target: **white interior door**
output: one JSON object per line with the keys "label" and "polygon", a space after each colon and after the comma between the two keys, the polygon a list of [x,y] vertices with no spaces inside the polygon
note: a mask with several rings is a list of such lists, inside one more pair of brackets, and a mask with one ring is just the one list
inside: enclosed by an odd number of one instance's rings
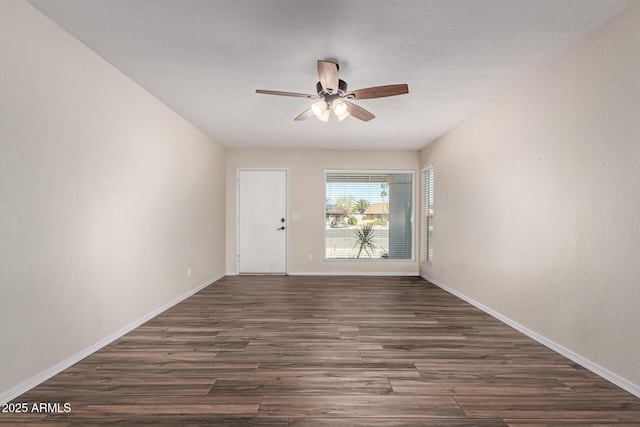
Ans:
{"label": "white interior door", "polygon": [[286,238],[287,234],[286,207],[287,174],[285,170],[239,170],[238,179],[238,240],[239,272],[257,274],[286,274]]}

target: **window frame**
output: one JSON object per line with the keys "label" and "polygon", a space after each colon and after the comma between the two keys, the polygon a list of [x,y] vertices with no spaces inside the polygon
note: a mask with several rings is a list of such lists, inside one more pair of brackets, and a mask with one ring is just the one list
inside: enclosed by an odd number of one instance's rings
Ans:
{"label": "window frame", "polygon": [[[323,228],[323,261],[328,262],[415,262],[417,258],[417,248],[416,211],[416,196],[417,192],[416,179],[416,169],[323,169],[323,218],[322,222]],[[331,258],[327,257],[327,248],[326,241],[327,237],[326,218],[327,182],[327,174],[356,174],[385,175],[400,174],[411,175],[411,211],[410,215],[411,231],[411,257],[406,259],[390,258]]]}

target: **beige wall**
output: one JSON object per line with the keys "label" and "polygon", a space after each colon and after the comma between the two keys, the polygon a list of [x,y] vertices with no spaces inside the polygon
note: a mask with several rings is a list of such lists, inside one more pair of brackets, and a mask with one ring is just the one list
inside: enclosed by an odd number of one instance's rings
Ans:
{"label": "beige wall", "polygon": [[[353,274],[357,273],[370,274],[418,274],[418,261],[324,261],[324,169],[404,169],[417,170],[419,165],[419,153],[415,151],[342,151],[272,150],[226,150],[226,176],[227,194],[226,198],[227,220],[227,274],[237,274],[236,259],[236,172],[238,168],[256,167],[269,168],[288,168],[289,198],[288,244],[288,274],[332,274],[336,273]],[[312,255],[314,261],[308,262],[308,255]],[[298,220],[293,220],[293,214],[298,215]]]}
{"label": "beige wall", "polygon": [[445,285],[592,362],[628,382],[627,388],[640,392],[640,119],[640,2],[635,2],[629,9],[563,53],[554,62],[421,151],[421,166],[435,165],[435,208],[434,263],[420,268],[423,275]]}
{"label": "beige wall", "polygon": [[224,151],[215,143],[23,1],[3,0],[0,4],[0,334],[0,399],[12,389],[75,355],[171,301],[224,274],[224,167]]}

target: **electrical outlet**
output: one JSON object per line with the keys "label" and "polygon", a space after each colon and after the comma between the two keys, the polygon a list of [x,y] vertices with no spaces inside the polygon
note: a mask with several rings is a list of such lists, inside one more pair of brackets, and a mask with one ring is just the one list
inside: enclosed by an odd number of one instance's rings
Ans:
{"label": "electrical outlet", "polygon": [[191,275],[191,267],[188,267],[187,272],[187,277],[190,277]]}
{"label": "electrical outlet", "polygon": [[313,260],[313,256],[314,255],[310,254],[308,256],[308,262],[312,262]]}

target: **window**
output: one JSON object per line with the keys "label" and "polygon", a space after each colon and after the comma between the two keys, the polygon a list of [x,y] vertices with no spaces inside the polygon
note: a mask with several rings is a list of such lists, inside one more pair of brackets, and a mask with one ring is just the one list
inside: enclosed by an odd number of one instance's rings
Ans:
{"label": "window", "polygon": [[421,242],[422,243],[421,252],[422,262],[431,262],[433,258],[433,235],[434,225],[433,221],[434,207],[434,174],[433,167],[431,166],[422,170],[422,188],[423,214]]}
{"label": "window", "polygon": [[413,190],[414,172],[407,171],[325,171],[325,259],[384,259],[413,260]]}

